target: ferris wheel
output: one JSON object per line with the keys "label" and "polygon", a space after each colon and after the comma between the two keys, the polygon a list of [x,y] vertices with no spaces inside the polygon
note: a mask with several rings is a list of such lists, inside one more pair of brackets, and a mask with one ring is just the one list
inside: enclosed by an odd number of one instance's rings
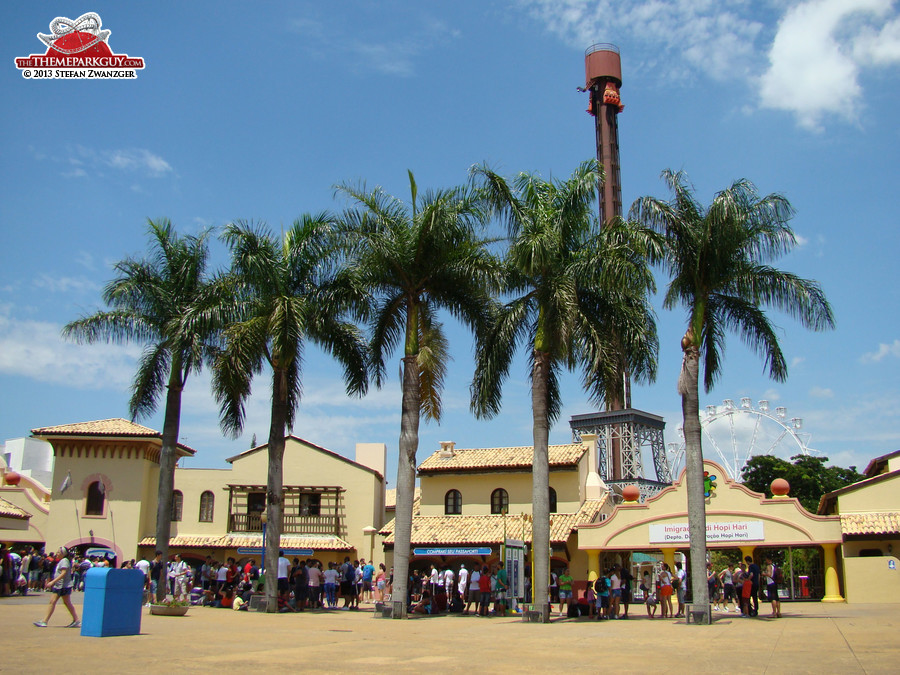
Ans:
{"label": "ferris wheel", "polygon": [[[721,462],[732,479],[740,480],[743,467],[751,457],[758,455],[772,455],[785,459],[798,454],[808,455],[817,452],[808,446],[812,435],[803,431],[803,419],[798,417],[788,417],[786,407],[777,407],[772,411],[768,400],[760,400],[755,408],[749,397],[743,397],[737,407],[732,399],[725,399],[722,406],[707,405],[705,414],[701,414],[703,457]],[[684,465],[685,446],[683,428],[680,424],[677,429],[681,441],[669,443],[667,449],[672,475],[677,477]]]}

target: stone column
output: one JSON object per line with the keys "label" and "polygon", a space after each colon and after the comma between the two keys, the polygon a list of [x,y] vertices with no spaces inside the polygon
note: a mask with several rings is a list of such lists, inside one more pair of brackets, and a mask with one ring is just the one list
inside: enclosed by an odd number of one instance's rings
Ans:
{"label": "stone column", "polygon": [[839,544],[832,543],[828,544],[822,544],[824,555],[824,567],[825,595],[821,602],[845,602],[845,599],[841,596],[840,592],[837,567],[836,549]]}

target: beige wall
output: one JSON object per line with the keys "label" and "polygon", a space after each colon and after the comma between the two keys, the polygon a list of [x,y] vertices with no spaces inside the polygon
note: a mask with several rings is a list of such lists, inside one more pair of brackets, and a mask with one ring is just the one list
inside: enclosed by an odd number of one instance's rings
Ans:
{"label": "beige wall", "polygon": [[[765,541],[739,542],[748,546],[764,545],[793,546],[841,541],[842,537],[839,516],[816,516],[809,513],[794,499],[768,499],[728,479],[725,470],[714,462],[706,461],[703,467],[718,478],[716,492],[707,501],[707,523],[721,522],[763,521]],[[624,504],[617,506],[611,517],[599,525],[586,526],[579,529],[579,548],[635,550],[659,549],[666,544],[649,544],[649,525],[687,524],[687,495],[683,472],[678,481],[655,497],[642,504]],[[710,548],[737,546],[736,542],[710,542]],[[672,547],[684,548],[686,544],[673,542]]]}
{"label": "beige wall", "polygon": [[[120,552],[125,559],[137,557],[137,543],[144,534],[144,524],[150,520],[155,523],[156,500],[147,501],[148,484],[152,482],[151,477],[158,476],[158,465],[149,460],[135,457],[97,456],[89,452],[87,444],[82,456],[57,455],[55,461],[50,513],[47,520],[46,539],[47,549],[54,549],[61,545],[91,544],[110,546]],[[104,512],[102,516],[88,516],[84,514],[88,483],[100,479],[107,487]],[[58,492],[64,478],[71,471],[71,486],[63,495]],[[136,445],[132,443],[121,442],[118,447]]]}
{"label": "beige wall", "polygon": [[17,487],[5,486],[0,489],[0,497],[31,514],[31,518],[25,520],[9,518],[2,520],[4,524],[0,524],[0,541],[9,542],[45,542],[46,525],[49,512],[48,503],[44,501],[43,494],[29,486],[23,486],[24,481]]}
{"label": "beige wall", "polygon": [[838,495],[837,505],[838,513],[844,513],[890,511],[900,510],[900,475],[886,479],[883,479],[867,486]]}
{"label": "beige wall", "polygon": [[[420,516],[444,516],[444,497],[449,490],[456,489],[462,493],[462,515],[485,515],[491,513],[491,493],[498,488],[506,489],[509,499],[509,514],[532,513],[532,475],[524,472],[508,473],[495,472],[488,474],[429,474],[420,476],[421,496]],[[575,512],[581,507],[579,477],[579,472],[574,469],[566,471],[550,471],[550,486],[557,491],[557,512]]]}
{"label": "beige wall", "polygon": [[[181,491],[183,496],[182,521],[171,523],[171,536],[181,533],[196,535],[206,535],[225,534],[228,529],[228,501],[229,493],[226,487],[228,483],[239,483],[231,469],[176,469],[174,488]],[[213,522],[200,522],[200,498],[204,491],[211,491],[214,497]],[[147,533],[152,536],[155,526],[155,519]]]}
{"label": "beige wall", "polygon": [[[848,603],[856,604],[861,603],[900,603],[900,560],[893,556],[883,556],[879,557],[844,557],[844,577],[845,595]],[[892,561],[895,569],[889,568]]]}
{"label": "beige wall", "polygon": [[[369,558],[370,538],[362,532],[365,527],[381,528],[384,523],[384,478],[354,463],[304,444],[298,438],[287,438],[284,457],[284,484],[308,486],[342,486],[345,490],[342,496],[344,511],[342,522],[343,531],[340,536],[356,548],[358,555]],[[227,483],[265,485],[267,481],[268,460],[267,449],[245,454],[234,460],[232,471],[221,471],[220,486],[224,487]],[[191,498],[185,490],[185,517],[188,503],[195,504],[199,514],[199,496],[203,489],[212,489],[216,496],[216,520],[219,520],[219,503],[227,511],[227,492],[215,487],[196,484],[191,489]],[[216,530],[224,533],[227,525],[227,517],[223,516],[222,525]],[[378,560],[379,536],[375,536],[376,563]],[[198,514],[191,514],[192,519]]]}

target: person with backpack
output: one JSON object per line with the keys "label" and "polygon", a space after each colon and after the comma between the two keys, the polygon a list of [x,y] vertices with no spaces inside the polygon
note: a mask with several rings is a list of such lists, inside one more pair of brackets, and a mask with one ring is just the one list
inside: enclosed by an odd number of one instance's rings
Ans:
{"label": "person with backpack", "polygon": [[594,585],[594,589],[597,597],[598,620],[603,620],[608,618],[609,614],[609,599],[610,585],[608,576],[609,572],[608,570],[599,575]]}
{"label": "person with backpack", "polygon": [[766,568],[764,575],[767,581],[766,591],[768,599],[772,606],[772,611],[770,616],[773,618],[781,618],[781,614],[780,601],[778,595],[778,587],[783,581],[783,574],[780,567],[776,566],[771,557],[765,558]]}

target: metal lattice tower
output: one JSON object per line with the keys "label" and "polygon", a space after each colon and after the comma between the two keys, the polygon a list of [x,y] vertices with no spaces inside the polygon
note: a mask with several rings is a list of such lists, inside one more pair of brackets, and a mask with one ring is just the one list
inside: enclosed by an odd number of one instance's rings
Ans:
{"label": "metal lattice tower", "polygon": [[[572,416],[570,422],[574,441],[580,442],[582,434],[589,433],[598,435],[598,472],[605,482],[624,480],[631,481],[644,478],[642,451],[646,447],[652,455],[657,481],[664,483],[672,482],[664,439],[665,422],[662,417],[639,410],[629,409],[590,413]],[[618,458],[618,472],[615,466]]]}

